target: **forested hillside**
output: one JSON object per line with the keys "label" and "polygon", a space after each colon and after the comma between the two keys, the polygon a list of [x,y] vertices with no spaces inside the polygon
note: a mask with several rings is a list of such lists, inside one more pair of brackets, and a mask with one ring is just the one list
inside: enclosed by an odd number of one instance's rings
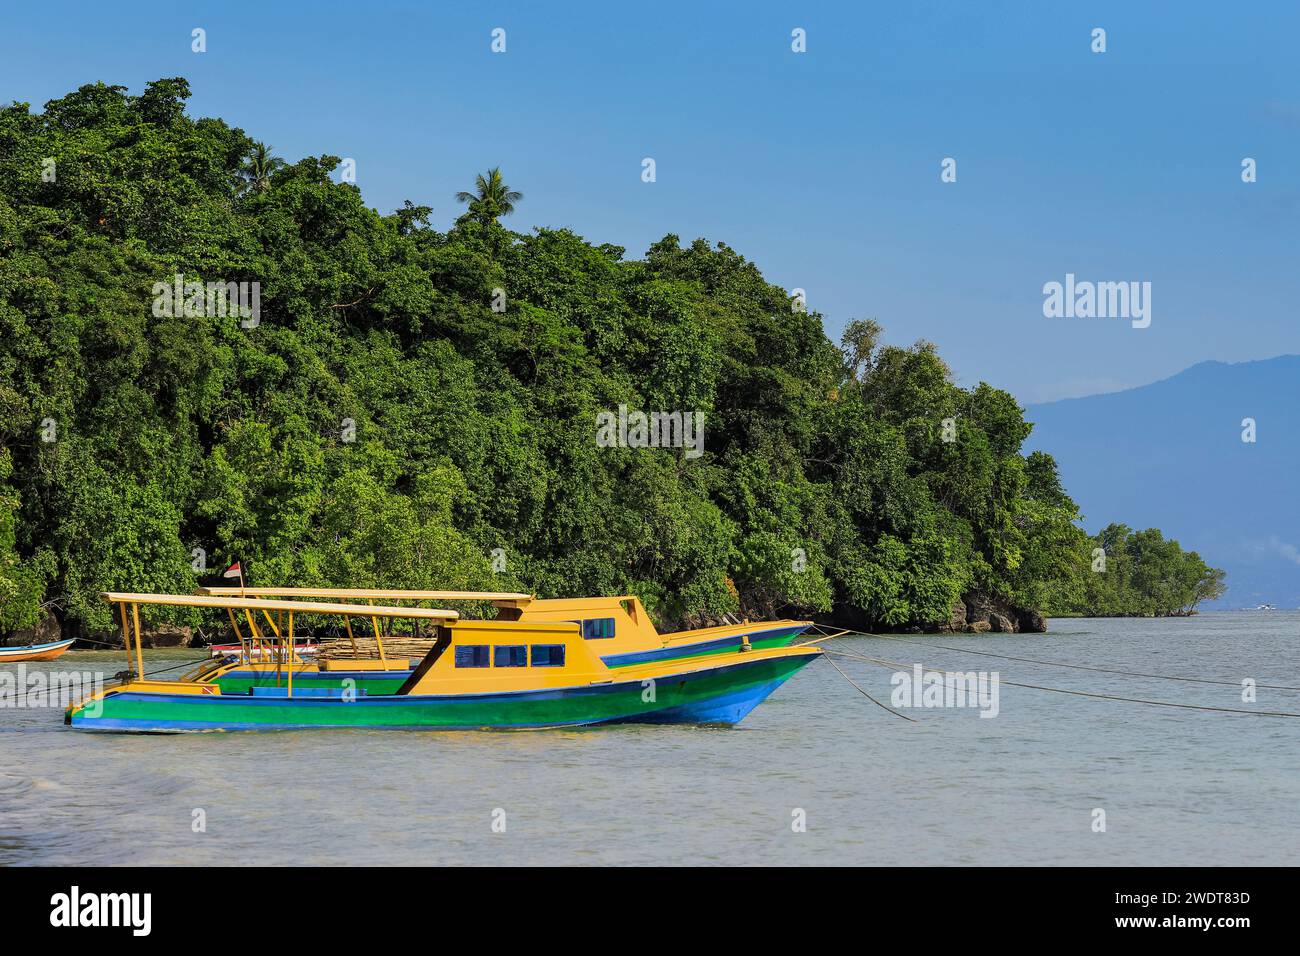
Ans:
{"label": "forested hillside", "polygon": [[[958,626],[990,606],[1028,627],[1049,600],[1061,604],[1111,580],[1091,571],[1091,547],[1048,453],[1021,454],[1030,428],[1012,396],[993,387],[957,388],[933,346],[883,347],[874,322],[855,321],[837,348],[820,323],[729,246],[666,236],[638,259],[560,228],[519,235],[506,227],[514,195],[489,175],[463,209],[437,196],[439,232],[430,207],[410,203],[388,216],[366,207],[356,186],[336,181],[337,157],[311,157],[286,165],[226,121],[185,116],[185,80],[153,82],[140,96],[100,83],[33,110],[19,103],[0,111],[0,631],[30,626],[50,607],[65,628],[109,626],[97,590],[185,591],[236,557],[259,584],[524,589],[550,596],[637,593],[663,625],[712,620],[723,614],[835,614],[884,628]],[[704,413],[702,456],[677,448],[603,447],[596,439],[597,415],[620,409]],[[184,283],[258,283],[256,322],[207,309],[159,308],[157,286]],[[1200,580],[1209,569],[1192,554],[1178,579]],[[1158,598],[1181,608],[1193,602],[1185,589]]]}

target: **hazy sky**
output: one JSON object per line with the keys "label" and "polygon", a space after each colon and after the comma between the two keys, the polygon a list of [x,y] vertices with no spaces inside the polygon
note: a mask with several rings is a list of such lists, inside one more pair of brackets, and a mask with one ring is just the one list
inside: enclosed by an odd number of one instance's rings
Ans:
{"label": "hazy sky", "polygon": [[[714,3],[560,4],[325,2],[69,4],[44,0],[7,6],[0,31],[0,100],[40,104],[97,79],[139,92],[149,79],[181,75],[192,83],[191,115],[221,115],[291,160],[322,152],[353,158],[366,202],[387,213],[407,199],[434,206],[434,225],[445,229],[460,209],[452,199],[481,170],[498,163],[525,197],[509,226],[570,226],[594,242],[623,244],[634,257],[666,233],[726,241],[787,289],[801,287],[835,339],[849,317],[876,317],[896,344],[932,339],[965,385],[985,380],[1035,402],[1150,382],[1209,357],[1234,361],[1299,351],[1297,241],[1300,200],[1300,61],[1294,50],[1300,15],[1292,4],[1126,3]],[[1121,319],[1044,318],[1042,285],[1068,273],[1086,281],[1151,281],[1151,326],[1137,330]],[[956,159],[957,182],[939,181],[944,158]],[[190,51],[195,27],[206,29],[207,53]],[[491,30],[506,30],[506,53],[491,52]],[[1245,157],[1257,161],[1258,182],[1241,182]],[[791,51],[794,28],[806,29],[807,53]],[[1095,27],[1106,29],[1106,53],[1091,52]],[[657,182],[641,182],[645,157],[656,160]]]}

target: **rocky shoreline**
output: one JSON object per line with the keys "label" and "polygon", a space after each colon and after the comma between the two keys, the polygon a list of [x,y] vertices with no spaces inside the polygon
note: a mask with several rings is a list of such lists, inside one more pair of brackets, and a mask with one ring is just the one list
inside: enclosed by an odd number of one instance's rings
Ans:
{"label": "rocky shoreline", "polygon": [[816,616],[817,622],[828,626],[843,627],[870,632],[957,634],[962,633],[1045,633],[1048,628],[1046,615],[1037,610],[1017,607],[1008,602],[978,594],[969,594],[954,602],[949,619],[945,621],[899,626],[882,625],[869,619],[863,612],[856,608],[838,607],[829,614]]}
{"label": "rocky shoreline", "polygon": [[1042,633],[1047,632],[1047,619],[1040,611],[1016,607],[1008,602],[979,595],[969,595],[954,603],[950,620],[946,623],[921,630],[939,633]]}

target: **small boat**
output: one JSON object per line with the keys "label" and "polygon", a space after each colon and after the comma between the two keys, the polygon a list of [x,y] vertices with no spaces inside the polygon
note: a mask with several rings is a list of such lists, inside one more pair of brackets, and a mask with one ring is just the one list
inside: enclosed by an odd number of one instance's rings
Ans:
{"label": "small boat", "polygon": [[[631,722],[713,724],[735,724],[800,669],[822,654],[808,645],[778,646],[741,640],[687,655],[670,654],[610,664],[596,649],[597,642],[615,638],[593,637],[575,620],[520,621],[507,614],[492,620],[462,620],[457,612],[448,609],[212,595],[158,595],[106,593],[100,597],[118,607],[129,658],[134,645],[135,672],[71,705],[64,718],[74,729],[149,733],[320,728],[418,729],[533,729]],[[238,611],[251,625],[260,616],[284,624],[265,636],[255,624],[249,639],[279,646],[276,662],[244,662],[243,667],[274,668],[275,685],[263,684],[232,692],[202,675],[214,662],[202,664],[200,673],[166,681],[143,678],[139,607],[152,605],[224,609],[234,625]],[[339,617],[350,635],[353,618],[371,619],[378,640],[379,621],[404,618],[434,630],[434,645],[392,693],[373,694],[359,686],[303,686],[308,673],[292,651],[296,619]],[[321,664],[393,666],[400,662],[357,660]]]}
{"label": "small boat", "polygon": [[75,638],[53,642],[13,647],[0,647],[0,663],[32,662],[53,660],[68,650],[76,642]]}

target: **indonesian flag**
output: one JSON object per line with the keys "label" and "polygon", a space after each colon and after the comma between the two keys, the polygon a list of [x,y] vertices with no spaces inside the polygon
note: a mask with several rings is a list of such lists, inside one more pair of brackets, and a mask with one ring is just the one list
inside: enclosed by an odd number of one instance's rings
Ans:
{"label": "indonesian flag", "polygon": [[240,563],[237,561],[230,566],[222,575],[223,578],[242,578],[242,572]]}

